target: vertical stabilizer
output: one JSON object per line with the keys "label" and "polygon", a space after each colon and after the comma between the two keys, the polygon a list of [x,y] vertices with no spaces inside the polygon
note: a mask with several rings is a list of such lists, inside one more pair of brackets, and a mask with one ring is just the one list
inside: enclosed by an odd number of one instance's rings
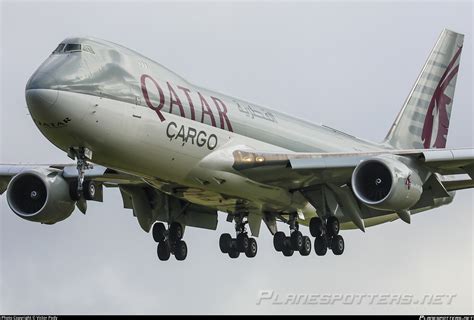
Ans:
{"label": "vertical stabilizer", "polygon": [[445,29],[441,34],[402,108],[385,139],[385,143],[397,149],[412,149],[445,148],[446,144],[452,107],[464,36],[449,30]]}

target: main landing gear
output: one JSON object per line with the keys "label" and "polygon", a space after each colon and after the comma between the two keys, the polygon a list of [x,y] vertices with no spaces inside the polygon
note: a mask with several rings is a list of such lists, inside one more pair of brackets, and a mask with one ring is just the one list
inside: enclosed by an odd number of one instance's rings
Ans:
{"label": "main landing gear", "polygon": [[311,251],[311,239],[307,236],[303,236],[301,232],[299,231],[299,227],[296,214],[291,214],[288,223],[290,227],[290,236],[286,236],[284,232],[279,231],[274,234],[273,242],[275,250],[283,253],[283,255],[287,257],[292,256],[295,251],[297,251],[303,256],[308,256]]}
{"label": "main landing gear", "polygon": [[178,261],[186,260],[187,254],[187,247],[186,242],[182,240],[184,233],[184,228],[180,223],[176,222],[172,222],[167,230],[163,223],[159,222],[153,225],[152,231],[153,239],[158,243],[157,252],[158,258],[162,261],[168,261],[172,253]]}
{"label": "main landing gear", "polygon": [[313,217],[310,221],[309,229],[312,236],[315,237],[314,245],[316,254],[319,256],[324,256],[327,252],[329,247],[335,255],[341,255],[344,251],[344,241],[343,236],[339,235],[340,227],[338,219],[334,216],[330,216],[325,221],[318,217]]}
{"label": "main landing gear", "polygon": [[234,259],[239,257],[240,253],[244,253],[248,258],[252,258],[256,256],[258,249],[257,243],[255,239],[251,237],[249,237],[246,228],[247,221],[244,221],[244,215],[240,215],[235,217],[234,216],[236,233],[236,238],[232,238],[230,234],[226,233],[221,235],[219,241],[219,246],[222,253],[228,254],[230,258]]}

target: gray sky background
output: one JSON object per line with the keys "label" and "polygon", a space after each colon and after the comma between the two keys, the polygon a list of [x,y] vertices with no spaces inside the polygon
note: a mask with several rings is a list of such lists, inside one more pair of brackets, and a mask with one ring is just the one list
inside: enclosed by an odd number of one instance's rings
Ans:
{"label": "gray sky background", "polygon": [[[113,41],[134,49],[172,69],[194,83],[258,103],[371,140],[382,140],[400,108],[438,36],[444,27],[466,34],[447,147],[473,147],[473,24],[473,2],[313,2],[295,3],[273,2],[222,3],[106,2],[5,2],[1,4],[1,64],[0,163],[62,163],[70,160],[41,135],[28,115],[24,95],[24,87],[29,77],[61,40],[72,35],[89,35]],[[414,216],[411,226],[399,221],[368,229],[365,234],[359,231],[343,231],[346,244],[345,255],[336,257],[330,251],[326,257],[296,255],[289,259],[274,251],[270,234],[265,230],[258,240],[259,252],[255,259],[240,258],[234,261],[219,252],[218,235],[234,230],[221,214],[217,232],[188,228],[185,237],[190,251],[187,260],[180,264],[172,257],[168,263],[159,262],[151,235],[143,233],[130,210],[123,209],[118,190],[106,190],[104,203],[91,203],[85,216],[76,210],[68,220],[51,226],[30,223],[15,216],[9,209],[4,196],[0,198],[0,313],[107,313],[272,313],[434,313],[438,314],[473,313],[473,191],[460,191],[452,205]],[[256,303],[259,290],[274,290],[282,296],[292,293],[325,294],[411,294],[421,298],[426,294],[456,294],[452,305],[309,305],[286,306]]]}

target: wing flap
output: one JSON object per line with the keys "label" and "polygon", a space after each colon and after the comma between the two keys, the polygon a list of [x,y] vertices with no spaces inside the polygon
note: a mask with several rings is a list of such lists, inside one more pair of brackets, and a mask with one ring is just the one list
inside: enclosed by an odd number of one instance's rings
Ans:
{"label": "wing flap", "polygon": [[364,160],[364,156],[352,155],[346,156],[335,156],[329,157],[321,156],[323,157],[313,158],[289,159],[290,164],[291,168],[297,170],[320,169],[335,169],[352,168],[356,166],[360,161]]}
{"label": "wing flap", "polygon": [[435,149],[431,150],[423,151],[420,158],[429,168],[443,175],[468,174],[474,179],[474,149]]}
{"label": "wing flap", "polygon": [[[39,168],[43,168],[62,171],[62,176],[66,179],[75,179],[78,175],[76,164],[25,164],[27,165],[19,164],[0,164],[0,187],[5,183],[8,185],[9,180],[14,176],[24,171]],[[87,179],[110,184],[142,184],[143,182],[139,177],[98,165],[93,164],[93,168],[85,171],[85,176]]]}
{"label": "wing flap", "polygon": [[435,173],[446,175],[468,174],[474,178],[474,149],[440,149],[416,150],[380,150],[368,152],[322,153],[275,153],[237,150],[233,152],[233,169],[238,171],[250,179],[259,182],[290,189],[297,189],[315,184],[328,183],[348,183],[354,168],[362,161],[378,155],[389,154],[413,158],[420,163]]}
{"label": "wing flap", "polygon": [[465,179],[461,180],[442,181],[442,184],[447,191],[453,191],[474,188],[474,180],[472,179]]}

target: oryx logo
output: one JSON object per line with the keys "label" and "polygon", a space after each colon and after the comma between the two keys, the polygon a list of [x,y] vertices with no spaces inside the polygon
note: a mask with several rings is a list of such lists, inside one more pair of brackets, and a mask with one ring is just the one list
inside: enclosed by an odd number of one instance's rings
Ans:
{"label": "oryx logo", "polygon": [[405,185],[406,185],[408,190],[410,190],[411,186],[411,175],[412,174],[408,175],[405,181]]}
{"label": "oryx logo", "polygon": [[[424,148],[445,148],[449,125],[449,118],[447,110],[447,107],[453,100],[445,94],[445,91],[452,79],[457,75],[459,68],[459,64],[454,67],[455,63],[461,54],[462,45],[455,54],[441,78],[436,88],[428,108],[425,119],[421,138],[423,142]],[[438,120],[435,127],[434,122],[435,116]],[[436,135],[434,142],[432,144],[433,135]]]}

